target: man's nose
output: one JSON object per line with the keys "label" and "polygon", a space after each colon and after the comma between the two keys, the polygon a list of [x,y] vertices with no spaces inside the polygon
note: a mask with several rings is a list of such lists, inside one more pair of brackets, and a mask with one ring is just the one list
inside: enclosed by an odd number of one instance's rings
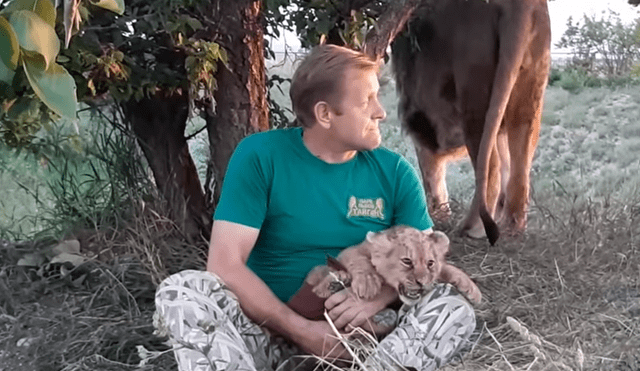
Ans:
{"label": "man's nose", "polygon": [[383,120],[386,118],[386,112],[384,108],[378,100],[377,105],[378,105],[376,113],[375,118],[382,121]]}

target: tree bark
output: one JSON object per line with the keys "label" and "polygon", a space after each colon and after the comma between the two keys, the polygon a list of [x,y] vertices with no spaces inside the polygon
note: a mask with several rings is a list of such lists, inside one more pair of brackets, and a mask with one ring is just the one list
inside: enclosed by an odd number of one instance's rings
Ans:
{"label": "tree bark", "polygon": [[157,187],[169,207],[170,217],[180,227],[188,241],[193,243],[202,241],[201,235],[208,239],[210,233],[211,223],[210,212],[208,212],[204,194],[193,159],[190,154],[184,133],[188,116],[189,105],[188,94],[179,92],[166,96],[160,93],[150,98],[144,98],[139,101],[132,100],[122,103],[124,115],[134,132],[152,170]]}
{"label": "tree bark", "polygon": [[234,1],[218,0],[212,2],[212,13],[217,15],[216,30],[209,37],[217,42],[227,51],[229,59],[226,66],[221,64],[215,77],[219,88],[215,93],[216,109],[208,111],[205,117],[209,136],[211,155],[206,185],[207,199],[213,209],[219,200],[225,172],[231,155],[242,138],[252,133],[269,129],[265,64],[264,55],[264,25],[261,9],[261,0],[238,0]]}

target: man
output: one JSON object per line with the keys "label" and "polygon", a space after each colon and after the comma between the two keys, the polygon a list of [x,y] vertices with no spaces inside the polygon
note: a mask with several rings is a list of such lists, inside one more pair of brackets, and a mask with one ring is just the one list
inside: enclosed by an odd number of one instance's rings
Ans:
{"label": "man", "polygon": [[[245,138],[236,149],[229,164],[220,201],[215,213],[206,272],[187,271],[171,276],[159,286],[156,301],[161,327],[170,333],[181,370],[272,370],[298,352],[330,357],[345,357],[328,322],[307,320],[284,304],[298,289],[311,268],[325,263],[327,254],[335,257],[344,248],[361,242],[368,231],[381,231],[399,223],[428,231],[433,225],[427,211],[424,192],[414,169],[400,156],[381,147],[379,123],[387,116],[378,99],[378,64],[359,52],[332,45],[322,45],[313,49],[294,74],[290,91],[294,111],[301,127],[259,133]],[[469,304],[449,286],[441,285],[401,318],[398,327],[380,342],[381,357],[393,358],[402,365],[421,370],[430,370],[450,360],[464,346],[475,326],[475,317]],[[363,325],[368,318],[398,299],[397,292],[386,286],[381,294],[369,301],[354,298],[347,289],[328,297],[325,306],[335,326],[343,332]],[[459,315],[456,321],[446,320],[453,310]]]}

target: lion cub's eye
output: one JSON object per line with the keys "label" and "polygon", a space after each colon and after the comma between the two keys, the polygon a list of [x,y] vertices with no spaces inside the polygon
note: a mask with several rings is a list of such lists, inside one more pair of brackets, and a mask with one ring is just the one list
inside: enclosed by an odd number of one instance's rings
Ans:
{"label": "lion cub's eye", "polygon": [[407,258],[402,258],[401,261],[402,264],[409,268],[413,268],[413,263],[411,259]]}
{"label": "lion cub's eye", "polygon": [[427,263],[427,267],[430,269],[434,267],[436,262],[434,261],[436,260],[429,260]]}

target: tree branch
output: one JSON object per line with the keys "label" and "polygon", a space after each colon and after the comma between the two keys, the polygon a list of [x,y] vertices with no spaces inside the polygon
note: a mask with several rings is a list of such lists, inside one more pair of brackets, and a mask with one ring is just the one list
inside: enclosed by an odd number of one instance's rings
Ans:
{"label": "tree branch", "polygon": [[383,57],[387,48],[397,35],[401,31],[416,9],[420,6],[433,7],[437,0],[397,0],[395,1],[390,1],[378,19],[376,26],[367,35],[364,47],[364,52],[368,55],[377,60]]}

